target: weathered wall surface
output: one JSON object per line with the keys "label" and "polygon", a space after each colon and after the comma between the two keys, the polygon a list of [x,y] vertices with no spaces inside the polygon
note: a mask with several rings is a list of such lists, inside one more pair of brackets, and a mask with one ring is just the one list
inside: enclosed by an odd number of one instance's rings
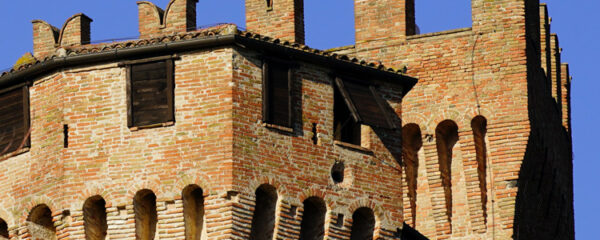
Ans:
{"label": "weathered wall surface", "polygon": [[[550,232],[565,239],[573,239],[573,217],[570,138],[561,126],[560,119],[568,119],[552,97],[558,91],[556,86],[565,86],[563,92],[567,92],[566,76],[557,77],[556,69],[560,62],[557,43],[541,55],[541,44],[550,44],[549,26],[540,34],[540,7],[538,1],[506,0],[490,2],[476,0],[472,2],[473,27],[430,34],[406,36],[405,40],[392,36],[360,42],[349,48],[341,48],[339,52],[382,61],[389,66],[408,69],[407,73],[419,79],[419,84],[403,99],[402,124],[418,124],[422,133],[423,146],[418,155],[418,167],[416,216],[411,216],[410,206],[405,203],[410,199],[405,195],[404,220],[431,239],[488,238],[506,238],[525,239]],[[436,144],[436,128],[443,120],[453,120],[458,126],[459,138],[452,151],[451,174],[452,197],[448,198],[444,193]],[[478,175],[474,137],[471,122],[476,115],[487,118],[486,144],[488,165],[486,170],[487,203],[482,203]],[[373,22],[376,29],[384,25],[392,29],[397,27],[388,22]],[[556,220],[563,224],[558,230],[549,231],[546,226],[556,226]],[[542,61],[551,69],[547,78],[542,67]],[[536,172],[533,166],[544,166],[546,173]],[[446,210],[447,201],[452,203],[451,215]],[[410,25],[410,19],[399,23]],[[541,188],[530,188],[531,183]],[[404,15],[398,15],[398,19],[404,19]],[[561,201],[554,203],[558,195]],[[548,201],[546,205],[535,204]],[[366,17],[357,15],[357,20]]]}
{"label": "weathered wall surface", "polygon": [[[174,238],[181,239],[184,235],[181,194],[182,189],[190,184],[196,184],[204,189],[208,219],[207,223],[208,235],[215,237],[228,234],[224,226],[231,226],[231,211],[222,211],[231,207],[231,202],[221,197],[232,185],[232,113],[232,49],[207,49],[202,51],[182,54],[180,59],[175,61],[175,95],[176,123],[172,126],[131,131],[127,126],[126,85],[126,70],[115,63],[66,70],[37,80],[31,88],[32,148],[27,152],[0,162],[2,180],[0,204],[3,208],[0,217],[7,221],[12,239],[25,239],[29,236],[25,222],[31,208],[39,204],[47,204],[53,213],[59,239],[84,239],[82,209],[85,199],[99,194],[107,201],[108,235],[111,239],[133,239],[135,234],[133,206],[133,197],[140,189],[151,189],[156,195],[159,218],[157,234],[162,239]],[[63,148],[63,123],[69,126],[69,148]]]}
{"label": "weathered wall surface", "polygon": [[[400,144],[391,141],[400,139],[387,136],[395,135],[393,131],[374,132],[370,127],[363,126],[363,146],[367,151],[349,148],[334,144],[333,135],[333,80],[328,69],[304,63],[294,69],[293,104],[295,117],[292,131],[284,131],[264,126],[261,121],[262,103],[262,60],[250,52],[240,50],[234,54],[235,69],[234,74],[234,174],[235,190],[240,192],[239,218],[243,219],[236,228],[240,238],[249,235],[255,189],[262,184],[270,184],[275,187],[281,200],[278,212],[278,225],[276,233],[281,239],[298,239],[303,207],[303,201],[307,198],[314,196],[324,199],[328,209],[325,235],[333,239],[346,239],[350,233],[352,215],[355,210],[361,207],[369,207],[374,211],[376,218],[376,226],[375,235],[386,239],[393,238],[397,227],[402,227],[402,200],[399,158]],[[390,105],[399,110],[402,89],[396,86],[382,85],[380,89]],[[331,178],[331,169],[336,162],[344,162],[344,182],[336,183]],[[316,124],[317,144],[313,142],[312,124]],[[343,222],[340,218],[339,214],[343,214]]]}

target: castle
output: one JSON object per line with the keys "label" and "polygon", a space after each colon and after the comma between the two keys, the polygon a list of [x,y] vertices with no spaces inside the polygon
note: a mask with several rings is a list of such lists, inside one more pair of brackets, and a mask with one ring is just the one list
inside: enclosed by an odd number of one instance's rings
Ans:
{"label": "castle", "polygon": [[164,10],[147,1],[138,2],[140,39],[122,42],[90,44],[90,18],[80,13],[68,19],[60,30],[41,20],[33,21],[33,56],[24,56],[12,70],[0,74],[0,151],[0,239],[362,239],[574,239],[573,190],[569,66],[561,63],[558,36],[551,33],[547,6],[535,0],[472,0],[472,27],[428,34],[416,34],[414,0],[355,0],[355,45],[320,51],[304,45],[303,0],[245,0],[247,31],[228,24],[196,29],[196,0],[172,0]]}

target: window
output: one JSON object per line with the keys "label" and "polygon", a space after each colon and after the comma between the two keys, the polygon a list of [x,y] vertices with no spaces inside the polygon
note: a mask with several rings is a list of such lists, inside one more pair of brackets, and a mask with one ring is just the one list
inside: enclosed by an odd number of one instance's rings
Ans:
{"label": "window", "polygon": [[457,142],[459,137],[458,134],[458,127],[454,121],[450,120],[445,120],[438,124],[435,131],[436,135],[436,144],[437,148],[440,174],[445,196],[446,208],[448,220],[451,221],[452,213],[452,190],[451,171],[453,151],[454,146]]}
{"label": "window", "polygon": [[165,126],[173,124],[175,120],[174,115],[174,72],[173,61],[171,57],[158,58],[138,61],[134,61],[126,63],[128,72],[127,91],[128,89],[128,125],[130,128],[135,127],[146,127]]}
{"label": "window", "polygon": [[383,128],[394,129],[395,125],[386,107],[386,103],[373,85],[369,85],[350,80],[338,78],[335,79],[334,102],[334,136],[336,140],[356,145],[360,145],[361,141],[361,124],[365,124],[374,127],[379,127]]}
{"label": "window", "polygon": [[107,223],[106,207],[106,203],[104,199],[100,196],[96,195],[87,199],[84,203],[83,208],[84,228],[86,240],[103,240],[106,238],[108,226]]}
{"label": "window", "polygon": [[157,221],[156,198],[155,194],[150,190],[144,189],[137,192],[134,198],[135,230],[137,240],[151,240],[155,238],[156,227]]}
{"label": "window", "polygon": [[477,116],[471,120],[471,125],[473,132],[474,138],[474,142],[476,153],[477,166],[481,198],[482,210],[485,224],[487,222],[487,183],[486,179],[487,175],[487,149],[485,141],[485,137],[487,130],[487,121],[485,117],[481,116]]}
{"label": "window", "polygon": [[[402,154],[405,173],[405,177],[408,189],[407,193],[410,203],[412,225],[416,227],[416,216],[417,212],[416,208],[417,196],[418,163],[418,153],[422,146],[422,141],[420,127],[416,124],[413,123],[405,125],[402,129]],[[404,220],[409,220],[406,216]]]}
{"label": "window", "polygon": [[273,239],[274,230],[275,226],[277,197],[278,198],[276,190],[273,186],[266,184],[262,184],[256,191],[256,202],[251,228],[251,234],[250,239],[255,240],[269,240]]}
{"label": "window", "polygon": [[282,63],[275,61],[268,61],[263,64],[263,122],[292,129],[293,114],[292,107],[292,96],[291,92],[293,80],[291,68],[289,63]]}
{"label": "window", "polygon": [[53,220],[52,216],[52,212],[47,205],[42,204],[38,205],[31,210],[29,215],[27,219],[28,230],[30,234],[32,239],[56,240],[56,231]]}
{"label": "window", "polygon": [[316,197],[309,197],[303,202],[304,206],[304,210],[301,223],[300,240],[319,240],[323,239],[325,230],[324,230],[326,210],[326,206],[324,201],[320,198]]}
{"label": "window", "polygon": [[351,229],[351,240],[360,240],[373,239],[373,236],[375,224],[375,219],[373,211],[369,208],[365,207],[361,207],[354,212],[352,218],[353,221]]}
{"label": "window", "polygon": [[191,240],[201,240],[202,235],[203,231],[204,221],[204,198],[202,189],[196,185],[191,185],[183,189],[183,206],[185,227],[185,231],[186,239]]}
{"label": "window", "polygon": [[27,86],[19,86],[0,93],[0,155],[16,151],[23,147],[29,147],[30,143],[29,132],[30,134],[29,104],[29,92]]}

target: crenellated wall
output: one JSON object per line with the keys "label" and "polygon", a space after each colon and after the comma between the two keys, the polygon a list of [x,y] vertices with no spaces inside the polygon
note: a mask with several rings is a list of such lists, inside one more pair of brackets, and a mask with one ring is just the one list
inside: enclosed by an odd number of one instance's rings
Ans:
{"label": "crenellated wall", "polygon": [[[569,65],[561,63],[558,36],[551,33],[548,7],[534,0],[472,0],[472,27],[427,34],[415,34],[414,0],[355,0],[356,44],[333,52],[380,62],[420,79],[418,84],[408,92],[397,84],[372,78],[398,128],[393,131],[362,125],[360,146],[334,140],[334,74],[340,74],[339,68],[285,57],[293,47],[323,58],[333,56],[298,44],[304,44],[303,0],[247,0],[246,5],[247,30],[280,40],[261,39],[277,47],[256,50],[245,44],[231,44],[236,39],[247,37],[231,29],[222,33],[235,39],[224,45],[199,45],[197,50],[159,53],[174,61],[174,95],[175,123],[147,128],[128,128],[127,68],[123,62],[137,49],[133,41],[118,44],[113,53],[124,58],[38,73],[28,80],[30,87],[31,146],[0,159],[0,219],[7,223],[9,239],[29,239],[48,233],[53,225],[57,239],[80,239],[104,233],[101,226],[86,236],[90,222],[83,204],[89,199],[101,197],[106,203],[106,239],[135,239],[144,223],[156,224],[156,239],[184,239],[190,235],[184,188],[200,188],[204,218],[198,226],[203,239],[255,239],[257,221],[273,224],[272,238],[299,239],[307,211],[306,199],[317,198],[326,208],[322,233],[325,239],[349,239],[358,223],[373,228],[374,239],[400,239],[406,223],[430,239],[574,239]],[[165,36],[174,37],[160,44],[202,36],[211,38],[196,29],[196,0],[171,0],[164,11],[149,1],[138,2],[140,46],[152,45]],[[92,54],[107,46],[90,44],[90,17],[76,13],[59,29],[41,20],[33,21],[34,57],[39,61],[75,52]],[[263,122],[263,64],[277,48],[288,48],[273,59],[293,60],[291,93],[293,118],[291,128]],[[274,215],[255,220],[257,209],[274,210]],[[157,220],[152,220],[154,212],[138,213],[155,203]],[[33,210],[50,208],[49,217]],[[264,205],[265,197],[276,197]],[[369,67],[358,60],[351,63]]]}
{"label": "crenellated wall", "polygon": [[[555,181],[572,176],[571,135],[560,126],[569,123],[568,111],[560,110],[569,106],[568,74],[561,73],[560,52],[557,34],[551,34],[547,6],[536,1],[514,0],[489,1],[472,0],[472,27],[420,35],[412,35],[392,30],[402,28],[385,19],[396,19],[397,23],[409,30],[413,22],[406,20],[406,14],[415,11],[410,4],[403,5],[406,9],[398,9],[388,15],[372,15],[387,1],[372,2],[363,10],[355,12],[357,20],[375,18],[372,34],[380,33],[376,29],[388,29],[391,33],[386,37],[371,40],[366,44],[358,39],[355,45],[336,51],[365,58],[381,60],[384,64],[397,68],[407,67],[407,74],[418,77],[419,81],[402,102],[402,124],[417,124],[422,132],[422,149],[418,151],[418,176],[414,177],[416,182],[416,211],[410,209],[410,196],[405,196],[405,221],[431,239],[457,239],[465,237],[472,239],[512,238],[517,239],[541,238],[550,232],[545,226],[555,226],[557,221],[564,224],[551,233],[566,239],[573,239],[573,194],[572,181]],[[440,156],[437,129],[445,120],[451,120],[458,125],[458,141],[451,150],[451,162]],[[485,137],[486,165],[481,164],[477,148],[483,144],[474,140],[477,136],[471,126],[471,121],[479,115],[487,120],[487,133]],[[545,186],[544,195],[528,187],[531,181]],[[545,166],[546,173],[534,172],[529,166]],[[559,192],[564,199],[552,205],[556,197]],[[535,215],[556,210],[562,214]],[[550,202],[550,204],[533,207],[536,202]],[[450,170],[444,173],[443,164],[451,165]],[[409,185],[404,184],[404,193],[410,192]],[[357,0],[355,7],[363,2]],[[553,150],[544,152],[540,148]],[[411,173],[415,169],[404,169]]]}

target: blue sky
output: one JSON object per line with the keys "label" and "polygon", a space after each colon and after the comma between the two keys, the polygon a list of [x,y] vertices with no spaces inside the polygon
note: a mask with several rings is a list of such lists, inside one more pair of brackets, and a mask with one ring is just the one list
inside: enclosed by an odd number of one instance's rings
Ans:
{"label": "blue sky", "polygon": [[[600,195],[600,155],[595,149],[598,142],[596,138],[600,133],[596,125],[600,120],[600,95],[596,90],[600,88],[600,82],[595,72],[597,57],[600,52],[600,45],[592,43],[600,37],[600,30],[598,26],[597,11],[600,7],[600,0],[546,0],[552,19],[552,32],[559,34],[559,41],[563,49],[562,60],[570,64],[573,80],[572,91],[574,155],[575,201],[576,234],[578,239],[596,239],[597,217],[600,212],[600,207],[597,203]],[[92,41],[137,36],[137,8],[135,0],[103,0],[99,1],[79,0],[37,0],[15,1],[1,0],[0,6],[4,13],[0,17],[0,28],[2,32],[0,39],[0,69],[9,68],[24,52],[30,52],[32,48],[32,31],[31,20],[42,19],[60,28],[66,19],[76,13],[83,12],[94,20],[92,24]],[[307,45],[317,48],[330,48],[353,44],[353,0],[305,0]],[[422,33],[433,32],[471,26],[469,0],[417,0],[417,21]],[[243,0],[200,0],[198,7],[198,26],[216,23],[234,23],[244,27],[244,7]],[[162,8],[166,7],[168,0],[150,0]]]}

